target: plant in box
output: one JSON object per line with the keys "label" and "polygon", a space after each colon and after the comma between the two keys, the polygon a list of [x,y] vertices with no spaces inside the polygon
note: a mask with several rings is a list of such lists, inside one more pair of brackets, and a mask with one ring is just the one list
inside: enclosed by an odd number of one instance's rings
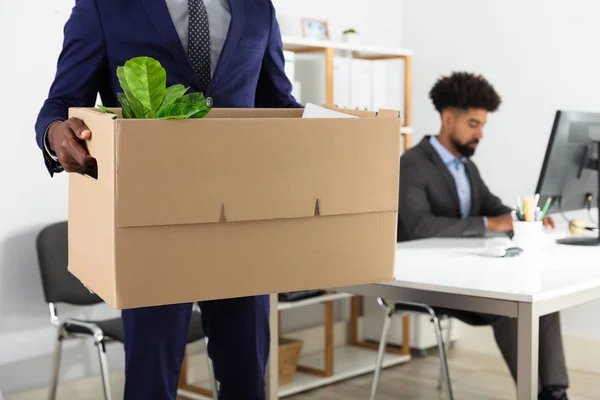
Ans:
{"label": "plant in box", "polygon": [[[189,89],[180,84],[166,87],[166,71],[156,59],[143,56],[130,59],[124,65],[118,67],[116,73],[123,92],[117,94],[122,108],[122,117],[128,119],[141,119],[145,118],[160,119],[176,119],[203,118],[211,109],[202,93],[197,92],[185,94]],[[114,113],[102,105],[97,105],[106,113]]]}

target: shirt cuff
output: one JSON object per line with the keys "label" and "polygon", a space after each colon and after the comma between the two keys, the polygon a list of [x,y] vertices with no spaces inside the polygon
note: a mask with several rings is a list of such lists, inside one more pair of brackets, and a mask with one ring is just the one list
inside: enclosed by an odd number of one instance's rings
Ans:
{"label": "shirt cuff", "polygon": [[487,231],[488,223],[488,218],[484,216],[483,219],[484,225],[484,227]]}
{"label": "shirt cuff", "polygon": [[44,139],[43,141],[45,150],[50,157],[55,161],[58,162],[58,159],[53,151],[50,150],[50,147],[48,143],[48,135],[49,127],[56,122],[62,122],[59,120],[55,120],[50,123],[46,129],[44,133]]}

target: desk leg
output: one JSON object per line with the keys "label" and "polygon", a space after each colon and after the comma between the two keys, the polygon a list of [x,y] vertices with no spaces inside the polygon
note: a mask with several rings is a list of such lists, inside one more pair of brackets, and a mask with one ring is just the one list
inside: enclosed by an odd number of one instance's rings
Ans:
{"label": "desk leg", "polygon": [[518,308],[518,322],[517,369],[517,400],[536,400],[538,389],[538,358],[539,336],[539,318],[533,311],[532,303],[519,303]]}

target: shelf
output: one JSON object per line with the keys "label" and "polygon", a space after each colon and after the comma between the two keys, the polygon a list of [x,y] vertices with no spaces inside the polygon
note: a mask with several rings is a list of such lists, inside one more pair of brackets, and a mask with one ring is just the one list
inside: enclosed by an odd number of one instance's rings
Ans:
{"label": "shelf", "polygon": [[[297,371],[292,382],[279,388],[279,398],[284,397],[320,387],[333,383],[374,372],[377,353],[376,351],[364,349],[348,345],[335,348],[335,354],[334,375],[330,377],[321,377],[300,372]],[[322,367],[324,352],[301,356],[300,364],[317,368]],[[383,364],[384,367],[388,367],[401,364],[410,361],[410,355],[397,355],[386,353]]]}
{"label": "shelf", "polygon": [[382,47],[343,43],[344,42],[336,42],[329,40],[321,40],[297,37],[283,36],[282,38],[284,50],[288,50],[294,52],[306,52],[317,51],[329,48],[330,49],[350,51],[354,52],[354,57],[358,58],[377,59],[404,58],[413,54],[412,50],[406,49],[390,49]]}
{"label": "shelf", "polygon": [[353,294],[343,293],[334,293],[332,294],[317,296],[310,298],[302,300],[291,302],[279,302],[278,307],[278,311],[282,311],[319,304],[330,301],[334,301],[353,297]]}
{"label": "shelf", "polygon": [[[374,372],[377,352],[348,345],[335,348],[334,377],[321,377],[296,371],[292,382],[279,388],[278,396],[281,398],[334,383]],[[189,357],[193,367],[190,371],[190,383],[209,389],[210,385],[207,376],[206,361],[204,354],[194,354]],[[322,366],[324,355],[323,351],[302,356],[300,360],[300,364],[317,368]],[[383,367],[385,368],[405,363],[411,360],[409,355],[396,355],[387,353],[384,357]],[[209,398],[184,390],[178,390],[179,394],[184,394],[191,399],[205,400]]]}

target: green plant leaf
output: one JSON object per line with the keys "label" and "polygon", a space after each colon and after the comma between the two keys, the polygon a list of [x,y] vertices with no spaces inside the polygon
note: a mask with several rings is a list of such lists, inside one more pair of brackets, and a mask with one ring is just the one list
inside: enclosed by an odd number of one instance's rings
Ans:
{"label": "green plant leaf", "polygon": [[103,113],[111,114],[115,114],[115,113],[108,109],[104,106],[100,104],[96,105],[100,108]]}
{"label": "green plant leaf", "polygon": [[134,118],[135,118],[130,105],[129,101],[124,93],[118,93],[117,95],[119,101],[121,105],[123,118],[129,119]]}
{"label": "green plant leaf", "polygon": [[201,107],[197,113],[195,113],[188,118],[193,119],[197,119],[205,117],[210,111],[212,109],[208,107]]}
{"label": "green plant leaf", "polygon": [[178,83],[166,88],[166,72],[157,60],[143,56],[130,59],[122,66],[117,67],[117,78],[124,93],[118,93],[118,99],[121,104],[123,118],[148,118],[171,119],[202,118],[211,110],[204,95],[199,92],[185,94],[190,89]]}
{"label": "green plant leaf", "polygon": [[161,105],[161,109],[174,103],[184,95],[190,87],[187,88],[180,84],[176,84],[178,85],[173,85],[167,88],[165,94],[164,98]]}
{"label": "green plant leaf", "polygon": [[[165,96],[166,88],[166,72],[158,61],[148,57],[137,57],[129,60],[124,64],[123,72],[128,88],[132,95],[143,106],[145,117],[154,118],[159,110]],[[131,104],[136,113],[136,117],[140,117],[135,109],[134,104]],[[126,93],[128,99],[131,97]]]}
{"label": "green plant leaf", "polygon": [[203,94],[204,93],[198,92],[194,92],[183,96],[180,100],[176,101],[179,103],[188,104],[202,104],[208,108],[206,99]]}
{"label": "green plant leaf", "polygon": [[195,115],[200,115],[204,116],[209,110],[207,107],[201,104],[195,104],[175,103],[170,105],[169,105],[160,110],[159,115],[158,113],[157,118],[162,119],[177,119],[198,118],[202,118]]}
{"label": "green plant leaf", "polygon": [[[123,66],[119,66],[117,69],[117,75],[120,85],[124,92],[124,97],[127,101],[129,112],[128,110],[129,117],[123,117],[128,118],[148,118],[141,103],[137,99],[135,95],[131,90],[128,84],[127,79],[125,75],[125,70]],[[119,98],[120,103],[123,105],[123,101]]]}

